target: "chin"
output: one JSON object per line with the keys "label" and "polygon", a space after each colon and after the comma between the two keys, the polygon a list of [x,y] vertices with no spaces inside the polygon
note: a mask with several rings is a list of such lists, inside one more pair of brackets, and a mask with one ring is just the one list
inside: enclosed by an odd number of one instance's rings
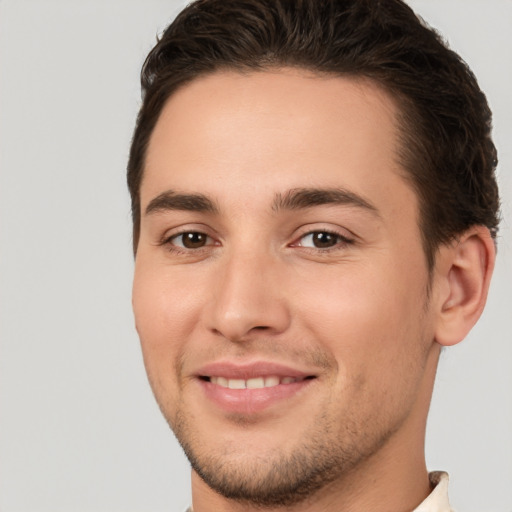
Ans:
{"label": "chin", "polygon": [[[285,443],[274,435],[269,444],[268,435],[259,437],[256,431],[246,433],[235,443],[233,434],[224,441],[199,432],[190,416],[178,413],[172,427],[193,469],[210,488],[225,498],[244,504],[266,507],[275,506],[289,506],[313,499],[318,491],[336,481],[340,483],[349,472],[382,446],[391,433],[377,435],[369,445],[368,438],[358,441],[351,437],[340,442],[340,431],[327,422],[314,429],[305,429],[302,434],[298,433],[294,442],[288,435]],[[253,441],[243,442],[249,438]]]}

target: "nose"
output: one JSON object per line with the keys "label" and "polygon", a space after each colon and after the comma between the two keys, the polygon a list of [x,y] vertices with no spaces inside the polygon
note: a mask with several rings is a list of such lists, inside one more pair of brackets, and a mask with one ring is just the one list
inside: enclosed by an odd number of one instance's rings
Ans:
{"label": "nose", "polygon": [[258,332],[263,332],[267,335],[274,335],[284,332],[290,325],[290,312],[288,303],[286,299],[286,287],[283,281],[283,273],[279,263],[275,258],[260,254],[250,254],[246,252],[235,254],[223,261],[216,277],[212,303],[210,303],[209,326],[213,332],[231,341],[238,342],[247,340],[252,337]]}

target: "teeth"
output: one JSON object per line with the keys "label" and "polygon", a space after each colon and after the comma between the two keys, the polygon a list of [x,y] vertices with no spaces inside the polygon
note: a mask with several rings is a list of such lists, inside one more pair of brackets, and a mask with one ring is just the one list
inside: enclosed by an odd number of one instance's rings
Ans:
{"label": "teeth", "polygon": [[224,387],[229,387],[227,378],[221,377],[217,377],[216,379],[216,383],[221,386]]}
{"label": "teeth", "polygon": [[211,382],[222,387],[232,389],[261,389],[265,387],[273,387],[282,384],[290,384],[303,379],[287,377],[280,378],[276,376],[251,378],[246,380],[242,379],[229,379],[222,377],[215,377],[213,376],[209,378]]}
{"label": "teeth", "polygon": [[278,377],[266,377],[264,381],[265,388],[266,387],[271,387],[279,385],[280,381]]}
{"label": "teeth", "polygon": [[247,380],[246,383],[246,388],[249,389],[259,389],[265,387],[265,383],[263,378],[261,377],[257,377],[259,378],[252,378]]}
{"label": "teeth", "polygon": [[246,387],[246,381],[242,379],[229,379],[228,381],[228,385],[229,389],[245,389]]}

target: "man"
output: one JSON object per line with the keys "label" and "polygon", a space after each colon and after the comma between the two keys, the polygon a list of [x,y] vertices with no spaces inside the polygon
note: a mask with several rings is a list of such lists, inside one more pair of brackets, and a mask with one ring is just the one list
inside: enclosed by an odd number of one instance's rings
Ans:
{"label": "man", "polygon": [[499,200],[495,178],[496,152],[490,137],[491,116],[484,96],[466,65],[399,0],[203,0],[190,5],[174,21],[145,61],[142,77],[144,99],[131,147],[128,180],[132,199],[136,261],[132,302],[147,371],[157,402],[191,462],[194,512],[267,510],[308,511],[449,511],[446,474],[427,472],[424,455],[425,426],[440,349],[461,342],[483,311],[494,262]]}

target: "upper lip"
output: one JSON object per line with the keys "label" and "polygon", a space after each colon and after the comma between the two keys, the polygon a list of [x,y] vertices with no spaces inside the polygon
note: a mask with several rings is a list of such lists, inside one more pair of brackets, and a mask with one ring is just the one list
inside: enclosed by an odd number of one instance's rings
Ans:
{"label": "upper lip", "polygon": [[316,375],[312,372],[303,371],[280,363],[260,361],[245,363],[237,363],[229,361],[220,361],[207,364],[200,368],[197,373],[197,377],[223,377],[229,379],[249,379],[257,377],[266,377],[275,376],[281,378],[287,377],[298,378],[304,378]]}

